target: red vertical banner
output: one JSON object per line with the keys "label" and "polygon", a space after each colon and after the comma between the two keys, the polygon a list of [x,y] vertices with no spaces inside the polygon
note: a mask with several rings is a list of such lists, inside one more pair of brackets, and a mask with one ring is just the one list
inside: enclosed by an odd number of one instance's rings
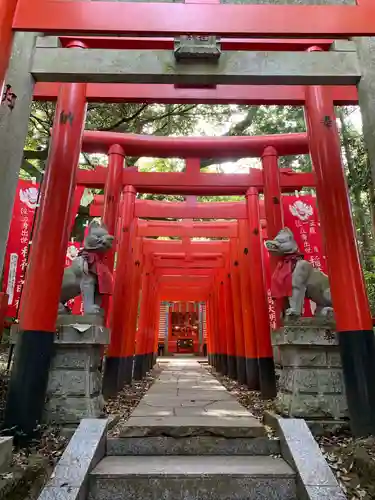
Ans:
{"label": "red vertical banner", "polygon": [[[19,305],[27,267],[28,253],[30,238],[38,202],[39,185],[27,180],[19,180],[16,193],[4,264],[4,273],[2,291],[8,294],[8,306],[5,316],[8,318],[16,318],[18,314]],[[75,192],[72,209],[72,228],[77,213],[84,190],[84,186],[77,186]],[[78,253],[80,247],[80,243],[70,243],[67,250],[66,266],[70,265],[73,259]],[[81,300],[78,298],[71,302],[72,310],[73,314],[80,314],[81,310]]]}
{"label": "red vertical banner", "polygon": [[[68,245],[65,263],[65,267],[69,267],[72,263],[72,262],[78,255],[81,245],[79,242],[70,242]],[[83,313],[83,303],[80,295],[74,299],[71,300],[65,305],[70,309],[72,314],[79,315]]]}
{"label": "red vertical banner", "polygon": [[11,318],[16,318],[18,312],[19,304],[27,266],[28,249],[35,211],[37,207],[39,187],[31,181],[20,180],[17,187],[11,224],[8,239],[4,264],[3,287],[3,291],[8,294],[8,307],[6,313],[6,317]]}
{"label": "red vertical banner", "polygon": [[276,308],[272,297],[271,290],[271,277],[270,258],[269,254],[265,246],[263,246],[263,252],[264,274],[264,281],[266,285],[267,289],[267,294],[268,308],[270,324],[272,330],[276,330],[277,328]]}
{"label": "red vertical banner", "polygon": [[[293,232],[295,240],[301,253],[303,253],[305,260],[309,261],[313,266],[326,273],[326,258],[324,254],[322,237],[321,234],[316,198],[311,196],[283,196],[282,199],[284,214],[284,224]],[[314,311],[315,305],[306,299],[303,316],[311,317]]]}
{"label": "red vertical banner", "polygon": [[311,196],[304,196],[300,197],[292,196],[283,196],[283,205],[285,226],[290,228],[293,233],[300,250],[311,264],[325,273],[327,272],[326,259],[324,252],[317,206],[315,197]]}
{"label": "red vertical banner", "polygon": [[[284,216],[284,225],[292,231],[296,242],[301,253],[303,253],[305,260],[309,261],[313,266],[326,273],[326,258],[324,254],[323,243],[321,234],[319,217],[315,196],[282,196],[282,201]],[[271,295],[271,275],[268,251],[264,247],[264,265],[265,279],[267,290],[270,322],[272,330],[277,328],[274,302]],[[305,302],[303,316],[307,317],[311,317],[314,311],[314,303],[307,300]]]}

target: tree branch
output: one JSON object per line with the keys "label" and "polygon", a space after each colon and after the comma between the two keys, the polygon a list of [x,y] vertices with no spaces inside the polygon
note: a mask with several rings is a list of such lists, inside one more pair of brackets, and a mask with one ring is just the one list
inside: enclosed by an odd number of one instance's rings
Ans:
{"label": "tree branch", "polygon": [[[259,108],[256,106],[251,106],[243,120],[237,123],[232,127],[231,127],[229,131],[222,135],[222,137],[229,136],[237,136],[244,133],[243,132],[251,126],[258,112]],[[236,161],[238,158],[229,158],[225,159],[220,157],[220,160],[213,158],[209,159],[205,159],[201,160],[201,168],[203,168],[213,164],[217,162],[217,161],[221,162],[226,161]]]}
{"label": "tree branch", "polygon": [[46,160],[48,155],[48,150],[46,149],[41,150],[37,151],[33,150],[25,150],[23,151],[23,155],[26,160],[35,160],[33,159],[42,160]]}
{"label": "tree branch", "polygon": [[143,112],[148,106],[148,104],[143,104],[133,115],[125,117],[123,117],[116,122],[116,123],[108,127],[103,127],[97,130],[105,131],[109,131],[114,130],[118,128],[125,123],[127,123],[133,120]]}
{"label": "tree branch", "polygon": [[26,160],[24,158],[21,168],[23,170],[32,177],[35,177],[37,182],[40,182],[42,176],[42,172],[36,167],[32,164]]}

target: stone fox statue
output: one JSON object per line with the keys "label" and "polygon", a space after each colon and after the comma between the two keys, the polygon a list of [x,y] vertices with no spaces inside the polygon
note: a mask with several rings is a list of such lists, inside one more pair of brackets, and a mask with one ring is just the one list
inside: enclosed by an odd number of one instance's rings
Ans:
{"label": "stone fox statue", "polygon": [[269,240],[265,241],[265,245],[269,253],[282,257],[279,262],[272,277],[271,290],[272,296],[276,299],[288,299],[289,306],[284,313],[288,316],[301,316],[305,297],[316,303],[315,315],[326,316],[331,316],[333,312],[328,276],[318,269],[314,268],[312,264],[304,259],[302,254],[300,253],[292,232],[289,228],[283,228],[277,235],[274,240]]}
{"label": "stone fox statue", "polygon": [[70,312],[65,305],[68,301],[82,294],[84,314],[101,314],[101,301],[102,295],[112,294],[112,275],[104,261],[105,254],[112,246],[114,237],[109,234],[105,226],[93,221],[89,227],[88,235],[85,238],[83,247],[77,256],[69,267],[65,269],[64,273],[59,306],[59,314],[66,314]]}

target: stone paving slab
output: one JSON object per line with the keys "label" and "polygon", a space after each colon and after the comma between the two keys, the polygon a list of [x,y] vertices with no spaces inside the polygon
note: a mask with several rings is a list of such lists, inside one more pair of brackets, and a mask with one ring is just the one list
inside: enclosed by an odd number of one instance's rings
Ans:
{"label": "stone paving slab", "polygon": [[107,444],[107,456],[145,456],[149,455],[154,456],[161,456],[170,455],[177,456],[181,455],[202,456],[217,455],[221,456],[242,455],[250,456],[258,455],[267,456],[280,454],[280,445],[279,440],[265,437],[251,438],[236,438],[232,439],[223,437],[205,436],[178,438],[160,436],[156,437],[124,438],[116,438],[108,439]]}
{"label": "stone paving slab", "polygon": [[236,410],[234,411],[230,408],[226,410],[225,408],[216,409],[209,407],[198,408],[194,407],[186,407],[174,408],[174,414],[177,416],[206,417],[204,418],[212,417],[216,418],[231,417],[244,417],[248,418],[248,413],[246,409],[242,410]]}
{"label": "stone paving slab", "polygon": [[144,397],[127,422],[121,425],[120,437],[170,436],[175,437],[200,436],[219,436],[228,438],[241,437],[257,437],[265,435],[265,430],[261,423],[256,419],[202,366],[195,359],[172,359],[164,366],[161,374],[154,384]]}
{"label": "stone paving slab", "polygon": [[125,457],[111,456],[103,459],[96,467],[92,473],[93,475],[105,477],[132,476],[172,475],[172,476],[181,475],[185,476],[190,475],[196,476],[201,476],[203,470],[206,475],[229,475],[236,476],[251,475],[262,476],[266,475],[271,477],[280,476],[294,477],[295,473],[291,468],[284,460],[270,457],[232,456],[228,457],[224,456],[199,457],[197,456],[166,456],[161,461],[159,456],[141,456],[143,457],[129,456]]}
{"label": "stone paving slab", "polygon": [[295,473],[282,459],[260,456],[164,456],[162,460],[160,456],[129,456],[125,457],[113,456],[104,459],[90,475],[90,500],[136,500],[140,498],[144,500],[198,500],[296,500]]}
{"label": "stone paving slab", "polygon": [[229,437],[256,437],[265,435],[264,427],[256,420],[251,417],[221,417],[199,416],[195,417],[189,416],[153,417],[134,417],[124,424],[119,437],[128,437],[155,436],[164,435],[176,437],[207,435]]}

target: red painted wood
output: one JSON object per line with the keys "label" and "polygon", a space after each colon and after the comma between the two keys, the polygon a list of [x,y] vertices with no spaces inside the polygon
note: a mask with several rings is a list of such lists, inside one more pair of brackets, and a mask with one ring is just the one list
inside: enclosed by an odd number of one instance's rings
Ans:
{"label": "red painted wood", "polygon": [[107,154],[110,147],[114,144],[118,144],[124,148],[128,156],[173,157],[190,158],[194,156],[201,158],[225,158],[260,157],[266,147],[271,146],[275,148],[280,156],[287,155],[307,154],[309,150],[306,133],[280,134],[257,136],[231,136],[207,137],[203,136],[193,137],[168,137],[147,135],[129,134],[114,132],[92,131],[86,130],[83,137],[82,151],[89,153],[100,153]]}
{"label": "red painted wood", "polygon": [[124,331],[124,309],[123,304],[130,302],[130,294],[129,285],[131,270],[131,242],[132,232],[135,233],[134,215],[135,193],[134,188],[127,186],[124,191],[122,204],[121,225],[120,238],[118,248],[118,257],[116,267],[114,290],[112,302],[111,327],[111,337],[107,355],[110,357],[120,357],[121,353],[122,339]]}
{"label": "red painted wood", "polygon": [[253,188],[249,188],[247,195],[248,225],[249,253],[248,254],[251,264],[250,277],[251,298],[253,311],[253,318],[256,334],[257,358],[272,358],[273,354],[271,340],[271,336],[266,288],[264,278],[262,254],[262,242],[259,223],[259,207],[258,192]]}
{"label": "red painted wood", "polygon": [[323,87],[317,86],[306,87],[306,118],[311,144],[311,155],[317,181],[317,195],[321,224],[323,230],[329,277],[336,322],[337,332],[347,331],[372,330],[372,322],[366,290],[356,240],[356,234],[352,218],[345,173],[341,157],[341,148],[334,109],[329,91]]}
{"label": "red painted wood", "polygon": [[[323,49],[328,51],[333,41],[329,39],[287,39],[283,40],[277,39],[240,39],[222,38],[220,41],[222,51],[305,51],[313,45],[318,45]],[[170,51],[174,50],[174,39],[170,37],[102,37],[92,37],[85,36],[77,38],[81,41],[89,48],[97,49],[136,50],[166,50]],[[78,37],[62,36],[58,38],[60,39],[61,46],[66,47],[68,43]]]}
{"label": "red painted wood", "polygon": [[13,29],[17,30],[49,33],[72,34],[76,33],[102,35],[165,36],[178,36],[188,33],[192,35],[213,35],[238,38],[245,37],[278,38],[348,38],[354,36],[373,36],[375,32],[373,21],[375,14],[375,5],[368,3],[358,6],[331,5],[327,6],[305,5],[253,5],[158,3],[93,2],[77,1],[72,2],[49,0],[35,0],[31,3],[27,0],[20,0],[13,23]]}
{"label": "red painted wood", "polygon": [[[243,85],[239,86],[219,85],[214,88],[177,88],[172,85],[163,84],[159,85],[147,84],[107,84],[93,83],[87,85],[87,102],[117,103],[130,102],[174,104],[237,104],[260,105],[287,105],[302,106],[305,101],[304,86],[265,86]],[[358,94],[355,86],[343,86],[341,87],[331,87],[333,101],[335,105],[358,105]],[[57,83],[37,82],[34,91],[34,100],[49,101],[55,101],[61,84]]]}
{"label": "red painted wood", "polygon": [[0,57],[0,94],[2,95],[7,70],[12,49],[13,36],[12,25],[17,5],[17,0],[2,0],[0,3],[0,44],[1,48]]}
{"label": "red painted wood", "polygon": [[233,306],[234,327],[236,350],[236,357],[245,358],[246,354],[245,348],[244,333],[242,314],[241,291],[240,274],[238,241],[234,238],[230,238],[230,263],[231,285],[232,300]]}
{"label": "red painted wood", "polygon": [[[263,190],[262,170],[250,169],[250,174],[189,174],[172,172],[168,173],[139,172],[135,169],[125,169],[123,173],[123,185],[133,185],[138,192],[145,193],[177,194],[234,195],[244,195],[249,187],[256,187],[259,191]],[[303,187],[314,187],[316,182],[312,173],[294,173],[290,171],[280,171],[280,183],[282,191],[290,192]],[[79,170],[77,174],[77,184],[92,188],[101,188],[105,184],[107,169],[102,167],[96,167],[95,171]]]}
{"label": "red painted wood", "polygon": [[[26,281],[23,293],[20,315],[20,326],[22,330],[28,330],[54,332],[56,328],[56,321],[66,254],[66,250],[70,236],[70,208],[76,184],[76,174],[81,145],[81,139],[85,121],[86,109],[86,84],[79,83],[62,85],[55,113],[54,130],[46,173],[41,192],[41,204],[38,212],[35,235],[33,241]],[[48,286],[41,286],[41,280],[43,276],[48,278]]]}

